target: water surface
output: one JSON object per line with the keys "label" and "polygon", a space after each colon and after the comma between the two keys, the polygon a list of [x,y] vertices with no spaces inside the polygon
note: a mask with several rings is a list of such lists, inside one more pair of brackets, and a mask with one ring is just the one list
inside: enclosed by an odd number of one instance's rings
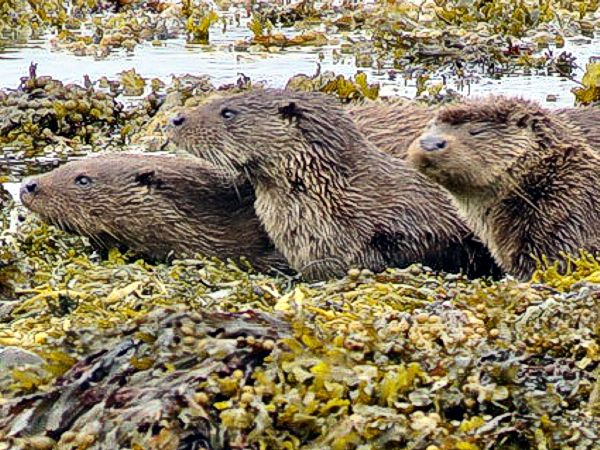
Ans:
{"label": "water surface", "polygon": [[[225,34],[218,24],[211,28],[211,44],[207,46],[187,46],[184,38],[165,41],[160,48],[147,43],[140,44],[131,54],[121,50],[103,59],[76,56],[66,51],[53,51],[48,39],[31,40],[18,44],[12,41],[0,41],[0,88],[17,88],[20,77],[27,74],[30,62],[38,62],[38,73],[52,76],[65,82],[81,83],[86,73],[93,80],[103,77],[116,78],[120,72],[133,68],[141,75],[148,78],[157,77],[168,83],[172,75],[196,74],[207,74],[215,84],[235,83],[241,72],[255,81],[263,81],[273,87],[283,87],[289,78],[299,73],[314,74],[320,63],[322,70],[329,70],[348,76],[355,74],[357,70],[353,55],[344,55],[339,61],[334,58],[334,50],[339,50],[339,44],[315,48],[294,48],[283,50],[239,52],[232,51],[234,42],[251,37],[251,31],[246,27],[247,19],[243,19],[240,26],[229,26]],[[451,80],[448,85],[466,95],[498,94],[519,95],[545,103],[548,93],[557,96],[556,106],[571,106],[574,98],[570,91],[578,83],[563,77],[540,74],[512,76],[494,79],[473,72],[469,89],[461,89]],[[382,95],[397,95],[414,97],[416,90],[415,80],[405,81],[401,75],[392,80],[387,69],[359,68],[369,74],[369,81],[378,81],[382,87]],[[581,79],[587,62],[593,57],[600,57],[600,38],[596,37],[587,44],[580,44],[581,38],[568,39],[563,49],[551,49],[556,53],[563,51],[571,52],[577,59],[578,68],[574,74],[574,79]],[[360,38],[362,33],[355,33],[354,38]],[[287,34],[294,33],[291,29],[283,31]]]}

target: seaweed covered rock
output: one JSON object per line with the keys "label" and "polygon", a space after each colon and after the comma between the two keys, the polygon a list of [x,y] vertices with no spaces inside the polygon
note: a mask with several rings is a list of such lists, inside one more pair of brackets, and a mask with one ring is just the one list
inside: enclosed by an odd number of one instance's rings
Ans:
{"label": "seaweed covered rock", "polygon": [[131,52],[139,45],[145,42],[150,42],[154,45],[161,45],[162,41],[178,36],[183,27],[180,17],[181,9],[174,6],[168,7],[165,3],[164,7],[156,7],[160,10],[148,6],[136,7],[131,6],[124,10],[111,14],[105,14],[94,17],[87,16],[83,19],[91,28],[90,33],[84,34],[67,29],[63,29],[50,41],[55,49],[69,51],[78,56],[93,56],[97,58],[105,58],[116,51],[123,50]]}
{"label": "seaweed covered rock", "polygon": [[67,49],[80,56],[87,55],[101,57],[106,56],[115,48],[125,48],[131,50],[139,43],[146,40],[160,40],[172,37],[182,28],[179,17],[180,9],[166,2],[134,0],[76,0],[67,2],[62,0],[11,0],[3,2],[0,8],[0,32],[18,33],[22,36],[43,36],[44,32],[52,30],[58,32],[51,41],[55,48]]}
{"label": "seaweed covered rock", "polygon": [[573,261],[567,274],[559,275],[554,267],[538,271],[530,284],[508,279],[495,283],[430,272],[419,266],[375,274],[354,269],[342,280],[315,284],[295,284],[289,280],[240,271],[232,264],[202,259],[176,261],[171,265],[150,265],[115,252],[102,261],[81,238],[71,238],[30,218],[4,231],[4,250],[13,257],[12,269],[0,268],[3,280],[12,279],[14,300],[0,302],[0,342],[22,361],[0,377],[0,442],[12,448],[193,448],[193,441],[208,449],[245,448],[301,449],[316,448],[350,449],[361,448],[469,449],[498,448],[597,449],[600,428],[599,261],[588,255]]}
{"label": "seaweed covered rock", "polygon": [[475,73],[482,73],[496,78],[506,74],[554,73],[571,76],[577,66],[569,53],[547,49],[551,47],[558,49],[564,47],[566,38],[585,34],[591,36],[599,23],[598,2],[566,2],[558,0],[551,0],[540,2],[533,0],[520,1],[490,0],[467,2],[459,0],[442,0],[418,4],[414,2],[383,2],[373,13],[368,15],[364,27],[373,30],[373,37],[368,46],[379,66],[392,66],[403,71],[406,77],[416,78],[433,76],[438,79],[454,78],[469,83]]}
{"label": "seaweed covered rock", "polygon": [[44,435],[68,449],[87,443],[88,448],[119,448],[123,446],[149,445],[153,448],[186,448],[193,443],[208,448],[226,448],[229,440],[236,437],[237,432],[224,433],[221,422],[229,423],[233,430],[246,428],[255,421],[252,413],[241,408],[236,411],[218,404],[218,400],[239,391],[246,386],[254,370],[274,348],[273,340],[288,337],[290,331],[287,323],[257,312],[234,313],[195,313],[158,309],[122,332],[122,340],[116,345],[83,358],[47,392],[15,399],[1,406],[0,428],[9,431],[5,434],[15,445],[31,445],[36,438],[10,438],[14,436]]}
{"label": "seaweed covered rock", "polygon": [[43,149],[47,145],[61,142],[73,146],[80,144],[95,144],[104,139],[114,131],[119,122],[119,117],[122,107],[115,99],[113,94],[99,91],[90,86],[84,87],[74,84],[65,85],[59,81],[47,76],[37,76],[36,72],[37,64],[31,64],[29,76],[21,78],[21,85],[17,90],[0,92],[0,108],[2,108],[2,117],[0,121],[0,145],[19,146],[31,151]]}

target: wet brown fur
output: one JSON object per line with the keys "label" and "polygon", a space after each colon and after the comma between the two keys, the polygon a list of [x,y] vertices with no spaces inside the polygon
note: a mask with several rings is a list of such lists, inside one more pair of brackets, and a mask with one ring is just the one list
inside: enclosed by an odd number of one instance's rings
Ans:
{"label": "wet brown fur", "polygon": [[360,132],[348,114],[325,94],[264,90],[218,100],[184,114],[185,122],[171,131],[172,140],[181,147],[237,175],[246,174],[254,186],[256,197],[255,210],[277,248],[286,256],[292,267],[313,280],[343,275],[350,266],[381,270],[388,266],[403,266],[413,262],[422,262],[435,268],[456,271],[463,269],[472,274],[489,273],[494,264],[481,244],[472,240],[470,232],[458,217],[446,194],[400,160],[380,152]]}
{"label": "wet brown fur", "polygon": [[414,139],[421,134],[424,129],[434,116],[436,108],[418,104],[409,100],[394,100],[371,102],[350,106],[346,110],[355,123],[357,127],[365,136],[371,142],[380,150],[395,156],[404,158],[409,146]]}
{"label": "wet brown fur", "polygon": [[[35,194],[21,194],[24,205],[39,215],[43,220],[66,230],[87,236],[102,247],[123,246],[151,259],[164,260],[174,257],[192,256],[196,253],[211,257],[239,259],[243,255],[258,269],[265,270],[271,267],[283,270],[289,268],[283,256],[276,251],[258,220],[253,209],[254,196],[252,188],[247,182],[234,182],[221,171],[198,159],[153,155],[122,154],[94,157],[69,163],[35,179],[39,187]],[[81,175],[91,178],[89,186],[78,186],[74,180]]]}
{"label": "wet brown fur", "polygon": [[600,107],[578,107],[576,108],[567,108],[556,110],[557,115],[561,117],[574,127],[577,132],[584,138],[596,153],[600,154]]}
{"label": "wet brown fur", "polygon": [[[551,261],[562,261],[561,252],[573,255],[581,248],[594,252],[599,250],[600,225],[600,158],[581,134],[581,129],[566,121],[563,112],[551,112],[530,101],[501,97],[491,97],[486,99],[470,101],[460,105],[443,108],[427,130],[411,146],[408,157],[410,162],[422,172],[450,191],[461,214],[469,225],[490,249],[503,269],[522,279],[528,279],[536,268],[536,259],[545,256]],[[429,139],[445,139],[446,147],[433,151],[424,150],[420,142]]]}
{"label": "wet brown fur", "polygon": [[[429,123],[435,116],[438,108],[402,99],[378,101],[348,106],[346,110],[356,124],[357,128],[380,150],[398,157],[405,158],[410,145],[425,129]],[[577,108],[565,108],[554,111],[579,130],[595,151],[600,153],[600,107],[579,107]]]}

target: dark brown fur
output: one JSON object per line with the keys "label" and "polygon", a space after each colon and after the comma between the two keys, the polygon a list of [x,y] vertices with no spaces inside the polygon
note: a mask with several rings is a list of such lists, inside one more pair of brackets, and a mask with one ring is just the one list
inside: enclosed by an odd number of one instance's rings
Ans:
{"label": "dark brown fur", "polygon": [[[192,256],[196,253],[237,260],[243,255],[258,269],[286,269],[288,265],[282,255],[276,251],[258,220],[253,210],[254,194],[249,183],[238,182],[237,186],[221,171],[198,159],[154,155],[122,154],[94,157],[69,163],[35,179],[38,188],[32,194],[23,186],[21,196],[24,205],[39,215],[43,220],[66,230],[87,236],[102,247],[123,246],[149,258],[163,260],[176,256]],[[83,187],[74,181],[82,176],[88,177],[91,182]]]}
{"label": "dark brown fur", "polygon": [[402,266],[419,261],[438,269],[457,271],[462,268],[472,273],[490,272],[491,259],[480,243],[472,241],[470,232],[458,217],[448,198],[439,189],[406,165],[403,161],[380,152],[368,142],[348,115],[329,97],[323,94],[265,90],[218,100],[186,113],[172,131],[172,139],[181,147],[235,174],[247,174],[256,191],[255,210],[272,240],[294,268],[310,278],[317,279],[342,275],[352,266],[381,270],[388,266]]}
{"label": "dark brown fur", "polygon": [[[596,252],[599,248],[600,225],[600,158],[572,125],[564,120],[563,114],[549,111],[532,102],[501,97],[491,97],[487,99],[444,108],[423,135],[414,142],[409,151],[409,160],[423,173],[442,185],[451,192],[460,212],[469,225],[490,249],[503,269],[523,279],[530,278],[536,267],[536,259],[545,256],[551,261],[561,261],[561,252],[573,255],[580,249]],[[445,142],[443,148],[427,151],[432,142]]]}

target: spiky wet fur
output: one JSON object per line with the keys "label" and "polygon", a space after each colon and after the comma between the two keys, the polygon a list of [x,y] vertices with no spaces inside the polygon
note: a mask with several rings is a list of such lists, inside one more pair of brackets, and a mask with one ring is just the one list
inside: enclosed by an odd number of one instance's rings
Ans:
{"label": "spiky wet fur", "polygon": [[404,158],[411,142],[420,134],[435,115],[435,108],[400,99],[372,102],[349,106],[346,110],[355,123],[358,129],[377,149],[395,156]]}
{"label": "spiky wet fur", "polygon": [[564,263],[561,253],[576,254],[580,248],[594,252],[599,250],[600,226],[600,158],[580,133],[580,129],[565,120],[564,112],[551,112],[532,102],[520,99],[500,97],[492,97],[442,109],[431,127],[425,131],[424,136],[436,135],[445,138],[449,144],[442,151],[423,152],[416,139],[408,156],[421,170],[446,187],[453,195],[459,210],[469,225],[490,249],[503,269],[523,279],[529,279],[536,268],[536,259],[546,256],[548,260]]}
{"label": "spiky wet fur", "polygon": [[565,125],[572,125],[577,133],[582,136],[596,153],[600,154],[600,107],[578,107],[576,108],[565,108],[556,111],[557,115],[565,120]]}
{"label": "spiky wet fur", "polygon": [[[186,113],[184,124],[172,130],[172,138],[179,146],[237,175],[246,174],[254,187],[256,195],[255,209],[270,237],[292,266],[313,280],[343,275],[349,267],[365,267],[379,271],[388,266],[404,266],[413,262],[422,262],[435,268],[451,271],[465,270],[471,274],[489,273],[493,262],[481,244],[472,240],[470,232],[458,217],[448,198],[437,188],[399,159],[382,153],[368,142],[349,116],[325,94],[264,90],[218,100]],[[229,121],[221,115],[226,111],[235,111],[235,117]]]}
{"label": "spiky wet fur", "polygon": [[[87,236],[101,247],[123,246],[151,259],[162,260],[177,256],[193,256],[196,252],[206,256],[237,259],[244,255],[256,268],[265,270],[271,267],[282,270],[289,268],[285,259],[273,246],[253,210],[254,195],[252,188],[246,180],[234,180],[222,171],[199,159],[139,154],[121,154],[87,158],[69,163],[35,179],[39,186],[38,193],[21,195],[24,205],[36,213],[45,221],[66,230]],[[74,181],[80,174],[89,177],[93,182],[87,187],[78,186]]]}

